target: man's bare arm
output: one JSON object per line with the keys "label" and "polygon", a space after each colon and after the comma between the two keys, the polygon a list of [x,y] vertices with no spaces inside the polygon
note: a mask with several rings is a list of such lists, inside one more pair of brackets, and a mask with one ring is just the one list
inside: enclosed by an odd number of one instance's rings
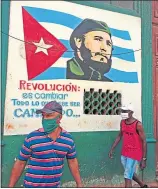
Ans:
{"label": "man's bare arm", "polygon": [[146,138],[144,130],[142,124],[139,122],[137,125],[137,130],[142,141],[143,145],[143,158],[146,158],[147,150]]}
{"label": "man's bare arm", "polygon": [[17,182],[19,179],[26,165],[26,161],[22,161],[17,159],[16,162],[15,162],[13,167],[12,170],[10,178],[9,186],[7,187],[14,187]]}
{"label": "man's bare arm", "polygon": [[[145,133],[143,127],[141,123],[139,122],[137,125],[137,131],[142,141],[143,147],[142,145],[143,150],[142,148],[143,152],[143,158],[146,158],[147,152],[147,146]],[[142,170],[143,169],[146,167],[146,160],[142,159],[140,166]]]}
{"label": "man's bare arm", "polygon": [[117,146],[120,141],[122,137],[122,133],[121,126],[120,124],[120,130],[118,135],[113,144],[109,153],[109,157],[112,158],[113,151],[116,146]]}
{"label": "man's bare arm", "polygon": [[77,158],[73,158],[75,159],[67,159],[68,163],[68,165],[72,174],[77,185],[77,187],[82,187],[82,184],[80,175],[78,162]]}

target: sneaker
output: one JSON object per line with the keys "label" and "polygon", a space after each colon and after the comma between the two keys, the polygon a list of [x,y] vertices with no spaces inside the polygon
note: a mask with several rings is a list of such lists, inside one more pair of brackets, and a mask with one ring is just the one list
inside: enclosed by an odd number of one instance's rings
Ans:
{"label": "sneaker", "polygon": [[148,188],[148,185],[145,184],[143,187],[140,188]]}

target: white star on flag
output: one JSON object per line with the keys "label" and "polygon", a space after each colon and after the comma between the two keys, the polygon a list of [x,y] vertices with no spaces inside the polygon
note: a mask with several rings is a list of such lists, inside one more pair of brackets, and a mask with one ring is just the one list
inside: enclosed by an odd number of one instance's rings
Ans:
{"label": "white star on flag", "polygon": [[35,52],[35,53],[42,52],[46,54],[47,56],[48,54],[47,48],[48,50],[50,48],[54,45],[46,44],[43,39],[42,37],[38,43],[33,42],[33,45],[34,43],[37,47],[36,51]]}

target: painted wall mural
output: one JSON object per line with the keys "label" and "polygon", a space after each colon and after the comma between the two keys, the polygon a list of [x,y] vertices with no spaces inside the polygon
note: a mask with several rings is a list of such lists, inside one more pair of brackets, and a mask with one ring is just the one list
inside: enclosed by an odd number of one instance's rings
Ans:
{"label": "painted wall mural", "polygon": [[135,116],[141,120],[141,23],[141,19],[136,17],[105,10],[90,7],[68,2],[55,1],[41,2],[37,3],[34,1],[11,1],[8,57],[7,70],[7,84],[6,93],[5,112],[4,135],[26,134],[40,127],[41,127],[41,117],[35,114],[36,109],[40,108],[46,103],[52,100],[58,101],[63,107],[63,117],[62,126],[70,132],[78,132],[118,130],[120,118],[119,113],[119,108],[122,104],[132,102],[135,108]]}

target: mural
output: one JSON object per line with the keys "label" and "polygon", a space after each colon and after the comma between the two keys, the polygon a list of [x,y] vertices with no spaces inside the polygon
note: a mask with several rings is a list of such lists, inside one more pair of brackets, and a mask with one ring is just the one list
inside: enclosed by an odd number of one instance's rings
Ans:
{"label": "mural", "polygon": [[74,79],[92,80],[97,81],[97,80],[102,81],[112,81],[103,75],[108,72],[110,71],[111,65],[112,43],[110,30],[106,23],[103,22],[90,19],[86,19],[81,22],[82,23],[77,26],[71,35],[70,39],[70,43],[71,47],[74,51],[74,58],[71,59],[67,61],[67,78]]}
{"label": "mural", "polygon": [[[126,62],[130,64],[135,62],[135,57],[132,45],[130,49],[128,44],[131,39],[130,32],[127,30],[122,30],[115,28],[110,28],[105,22],[91,19],[82,19],[72,14],[59,11],[34,7],[22,6],[23,17],[24,37],[25,41],[30,42],[30,44],[25,44],[28,74],[28,79],[39,79],[43,80],[50,79],[80,79],[87,80],[125,82],[138,83],[138,77],[137,72],[124,71],[120,69],[116,69],[114,66],[110,70],[112,62],[111,57],[115,57],[118,59],[113,59],[113,62]],[[55,66],[59,63],[55,62],[60,58],[58,62],[67,61],[67,66],[63,64],[60,68]],[[59,29],[63,29],[63,33],[60,39],[58,33],[52,31]],[[38,68],[33,66],[37,60],[40,65]],[[34,52],[37,47],[36,52],[44,52],[35,56],[34,57]],[[43,65],[43,58],[48,63]],[[49,25],[52,24],[52,28],[51,32]],[[114,41],[112,44],[112,37],[114,37]],[[45,30],[49,26],[49,31]],[[33,76],[29,76],[32,72]],[[49,53],[49,57],[48,55],[46,49]],[[44,36],[44,39],[40,36]],[[112,48],[113,50],[113,56],[112,53]]]}
{"label": "mural", "polygon": [[[26,134],[35,129],[40,127],[41,117],[35,114],[36,109],[41,108],[47,101],[56,100],[63,106],[63,117],[62,126],[70,132],[91,131],[101,131],[118,130],[120,118],[119,113],[119,108],[122,103],[132,102],[135,107],[135,113],[137,118],[141,120],[141,51],[141,22],[140,18],[105,10],[90,7],[68,2],[54,1],[45,3],[41,1],[37,6],[35,1],[15,1],[11,2],[9,36],[9,43],[7,71],[7,83],[5,109],[5,114],[4,133],[7,135]],[[133,96],[133,92],[137,94]]]}

